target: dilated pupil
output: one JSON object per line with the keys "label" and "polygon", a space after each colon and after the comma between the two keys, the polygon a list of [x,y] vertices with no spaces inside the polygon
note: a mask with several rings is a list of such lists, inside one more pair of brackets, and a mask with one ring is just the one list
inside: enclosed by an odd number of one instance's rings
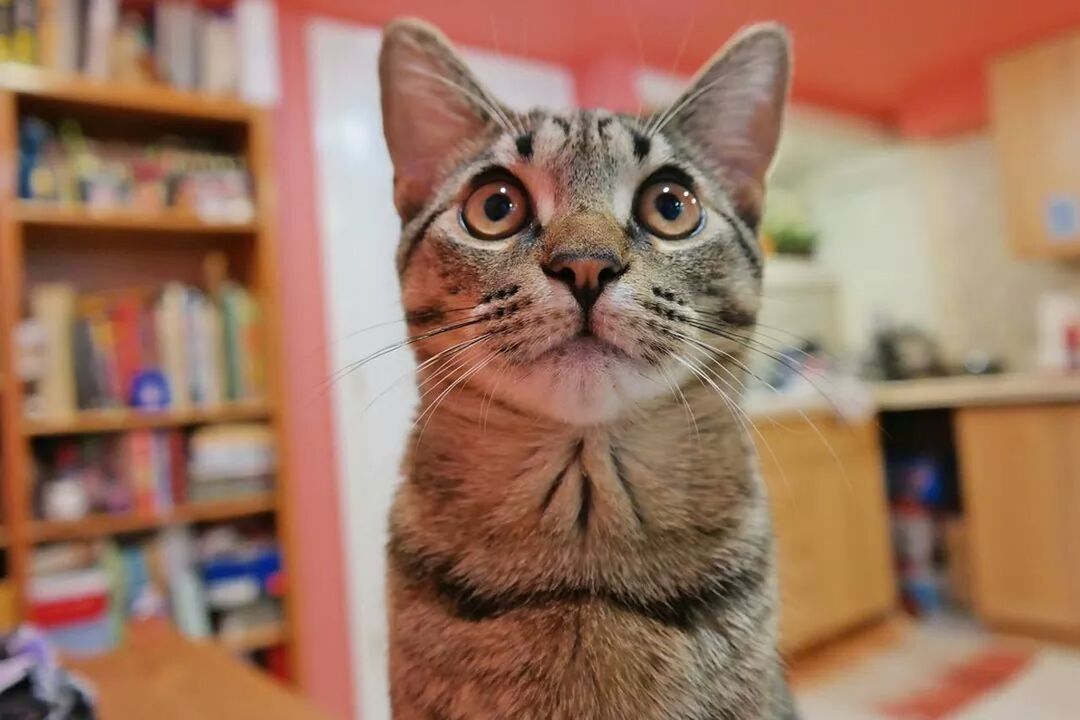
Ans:
{"label": "dilated pupil", "polygon": [[514,203],[508,195],[501,193],[494,193],[487,198],[484,202],[484,212],[489,221],[496,222],[503,220],[510,214],[514,207]]}
{"label": "dilated pupil", "polygon": [[655,205],[656,209],[663,218],[669,222],[674,221],[679,218],[682,213],[684,205],[683,201],[673,193],[661,193],[655,200]]}

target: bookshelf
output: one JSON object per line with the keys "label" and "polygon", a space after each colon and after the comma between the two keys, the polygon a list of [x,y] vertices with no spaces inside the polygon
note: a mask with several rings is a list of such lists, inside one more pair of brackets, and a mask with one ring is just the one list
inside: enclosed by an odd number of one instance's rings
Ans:
{"label": "bookshelf", "polygon": [[[284,623],[241,636],[223,636],[217,641],[237,653],[283,647],[290,676],[297,677],[295,598],[287,579],[292,543],[286,498],[289,492],[287,445],[282,434],[282,393],[277,364],[280,333],[275,293],[276,263],[268,121],[265,112],[231,99],[175,90],[162,86],[120,86],[58,75],[44,68],[0,64],[0,399],[0,499],[3,507],[0,546],[17,616],[25,617],[33,549],[53,543],[150,534],[165,528],[258,520],[273,528],[285,570]],[[210,251],[227,258],[229,269],[259,303],[265,390],[258,399],[152,411],[117,408],[28,417],[24,411],[25,391],[17,372],[16,332],[27,313],[27,297],[35,283],[63,281],[87,292],[107,291],[128,284],[159,284],[169,281],[196,282],[199,262]],[[278,454],[273,489],[227,499],[180,502],[159,513],[90,514],[73,520],[39,520],[34,508],[34,444],[58,438],[117,435],[144,430],[187,430],[240,422],[269,423]],[[196,213],[176,211],[95,210],[81,204],[20,200],[17,178],[20,119],[29,115],[50,119],[75,118],[89,135],[145,143],[165,133],[209,138],[243,158],[254,187],[255,217],[241,222],[208,221]]]}

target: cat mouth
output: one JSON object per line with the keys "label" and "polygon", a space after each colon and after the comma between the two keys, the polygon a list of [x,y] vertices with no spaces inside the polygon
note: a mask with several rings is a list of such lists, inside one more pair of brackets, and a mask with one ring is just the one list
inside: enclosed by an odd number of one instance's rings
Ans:
{"label": "cat mouth", "polygon": [[577,358],[581,360],[611,358],[628,358],[627,354],[619,347],[597,335],[589,329],[583,329],[577,334],[554,346],[544,353],[545,358],[573,360]]}

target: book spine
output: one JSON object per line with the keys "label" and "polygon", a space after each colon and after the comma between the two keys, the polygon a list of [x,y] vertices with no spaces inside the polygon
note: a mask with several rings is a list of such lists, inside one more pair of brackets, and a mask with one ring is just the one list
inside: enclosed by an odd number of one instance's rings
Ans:
{"label": "book spine", "polygon": [[184,434],[180,431],[172,431],[169,436],[169,450],[171,493],[174,505],[182,504],[188,501],[188,481],[186,447]]}
{"label": "book spine", "polygon": [[31,292],[31,313],[42,329],[45,342],[45,369],[40,383],[43,402],[43,412],[47,415],[60,415],[72,413],[77,407],[76,396],[74,358],[72,350],[75,298],[74,288],[65,284],[43,284],[33,288]]}
{"label": "book spine", "polygon": [[173,508],[173,485],[171,477],[172,471],[170,432],[158,431],[153,434],[154,460],[153,466],[154,476],[155,504],[158,515],[167,515]]}
{"label": "book spine", "polygon": [[129,481],[134,497],[135,513],[142,516],[151,517],[156,516],[153,462],[153,440],[151,431],[139,430],[129,433],[126,437],[127,448],[126,459],[126,467],[129,474]]}
{"label": "book spine", "polygon": [[0,62],[7,62],[13,59],[14,20],[14,0],[0,0]]}
{"label": "book spine", "polygon": [[18,62],[27,63],[35,63],[38,59],[38,15],[37,0],[14,0],[13,13],[13,31],[11,45],[11,59]]}

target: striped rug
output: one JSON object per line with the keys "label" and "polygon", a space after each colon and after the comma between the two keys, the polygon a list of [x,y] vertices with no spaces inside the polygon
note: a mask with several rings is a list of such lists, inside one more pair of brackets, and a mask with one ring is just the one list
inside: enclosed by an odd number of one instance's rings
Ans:
{"label": "striped rug", "polygon": [[953,623],[917,623],[889,644],[796,688],[802,720],[1080,720],[1080,651],[1045,646],[1022,641],[1002,640],[974,628]]}

